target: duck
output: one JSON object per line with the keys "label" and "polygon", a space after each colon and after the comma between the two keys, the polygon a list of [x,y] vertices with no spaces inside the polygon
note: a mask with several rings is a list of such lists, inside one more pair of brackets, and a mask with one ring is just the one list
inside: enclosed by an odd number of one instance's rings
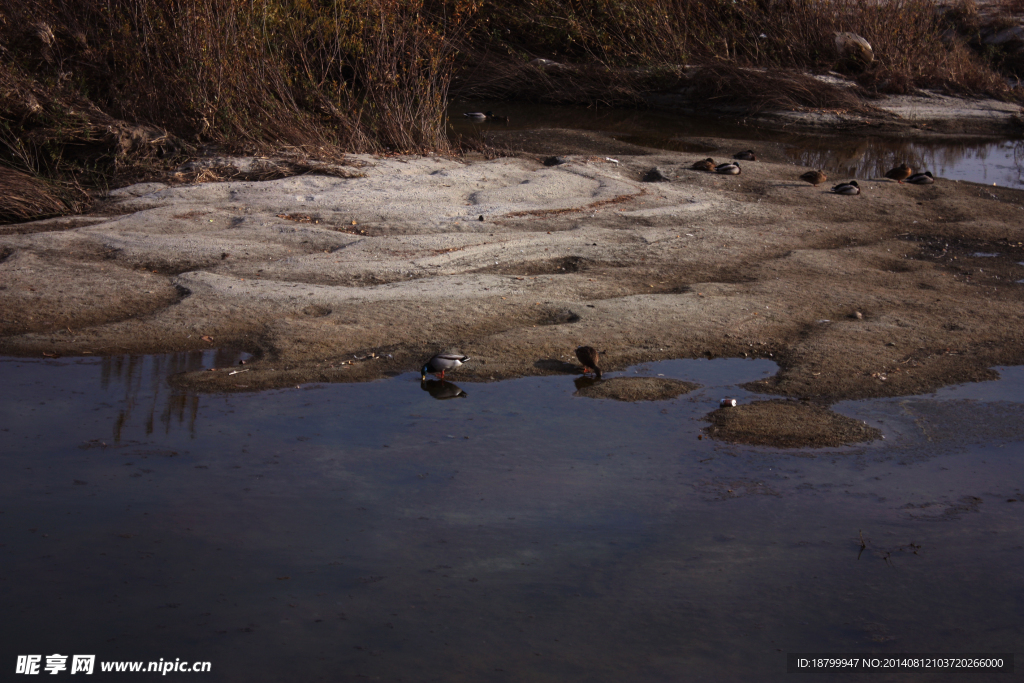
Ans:
{"label": "duck", "polygon": [[907,178],[906,182],[914,184],[930,184],[934,183],[934,177],[930,171],[924,171],[926,172],[914,174]]}
{"label": "duck", "polygon": [[509,122],[509,117],[506,115],[500,115],[492,114],[488,117],[488,121],[489,120],[496,123],[502,123],[507,125]]}
{"label": "duck", "polygon": [[463,114],[464,117],[474,121],[482,122],[487,120],[493,117],[493,111],[488,111],[486,112],[467,112]]}
{"label": "duck", "polygon": [[453,353],[442,353],[434,356],[428,360],[421,370],[421,382],[425,380],[428,373],[433,374],[444,381],[444,374],[446,370],[453,370],[469,360],[469,357]]}
{"label": "duck", "polygon": [[577,357],[583,366],[584,375],[592,368],[597,379],[601,379],[602,372],[598,365],[600,353],[594,347],[588,346],[579,346],[575,351]]}
{"label": "duck", "polygon": [[905,180],[912,175],[912,168],[905,163],[892,169],[885,173],[885,177],[896,181],[901,184]]}
{"label": "duck", "polygon": [[756,156],[754,150],[748,150],[744,151],[740,151],[733,155],[733,158],[737,160],[756,161]]}
{"label": "duck", "polygon": [[857,181],[852,180],[846,183],[841,183],[831,188],[831,191],[836,194],[847,195],[860,195],[860,189]]}
{"label": "duck", "polygon": [[741,173],[741,169],[738,162],[726,162],[715,167],[715,172],[721,174],[736,175]]}
{"label": "duck", "polygon": [[820,170],[804,172],[800,177],[800,179],[813,185],[816,186],[824,182],[828,179],[825,173]]}
{"label": "duck", "polygon": [[708,158],[694,162],[691,166],[692,169],[697,170],[712,172],[715,170],[716,165],[713,159],[709,158]]}

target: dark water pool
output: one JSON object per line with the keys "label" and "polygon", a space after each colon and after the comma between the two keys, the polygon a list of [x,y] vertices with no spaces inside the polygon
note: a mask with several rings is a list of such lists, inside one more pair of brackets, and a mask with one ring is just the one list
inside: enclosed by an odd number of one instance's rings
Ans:
{"label": "dark water pool", "polygon": [[[1024,189],[1024,139],[993,140],[986,138],[934,141],[911,141],[859,133],[855,135],[812,135],[757,129],[738,121],[671,114],[666,112],[574,107],[494,102],[453,103],[449,115],[453,130],[464,135],[477,135],[488,130],[558,128],[604,132],[617,139],[639,145],[706,156],[713,152],[700,138],[731,138],[740,141],[760,140],[780,145],[788,160],[795,165],[823,169],[830,177],[877,178],[898,164],[907,162],[917,171],[931,170],[936,177]],[[510,117],[509,125],[474,123],[463,118],[463,111],[490,111]],[[729,154],[750,147],[748,142],[739,143]]]}
{"label": "dark water pool", "polygon": [[[12,680],[17,655],[95,654],[98,661],[210,661],[210,674],[169,674],[168,680],[253,681],[726,681],[839,680],[831,675],[785,673],[787,652],[1020,652],[1024,636],[1024,370],[1003,367],[1001,381],[942,390],[933,396],[843,403],[835,409],[881,428],[887,439],[859,447],[806,451],[732,446],[696,438],[720,398],[755,399],[734,385],[773,373],[767,360],[670,361],[635,367],[626,373],[688,379],[705,388],[671,401],[630,404],[576,397],[572,375],[459,385],[466,396],[437,401],[414,374],[366,384],[319,385],[253,394],[188,396],[166,385],[167,372],[236,363],[236,355],[215,353],[114,359],[0,360],[3,394],[0,403],[0,591],[4,680]],[[1003,680],[988,674],[893,674],[871,680]]]}

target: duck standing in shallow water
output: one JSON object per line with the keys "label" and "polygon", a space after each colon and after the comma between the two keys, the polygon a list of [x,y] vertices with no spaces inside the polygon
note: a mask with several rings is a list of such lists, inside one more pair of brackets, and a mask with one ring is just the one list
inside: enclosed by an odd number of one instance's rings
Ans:
{"label": "duck standing in shallow water", "polygon": [[836,194],[845,195],[860,195],[860,189],[857,181],[853,180],[846,183],[841,183],[833,187],[831,191]]}
{"label": "duck standing in shallow water", "polygon": [[720,174],[735,175],[742,173],[739,163],[735,162],[726,162],[715,167],[715,172]]}
{"label": "duck standing in shallow water", "polygon": [[692,164],[691,168],[695,170],[699,170],[709,172],[714,172],[716,165],[713,159],[708,158],[706,159],[697,161]]}
{"label": "duck standing in shallow water", "polygon": [[934,183],[934,177],[930,171],[925,171],[927,172],[914,174],[907,178],[906,182],[914,184],[930,184]]}
{"label": "duck standing in shallow water", "polygon": [[601,379],[602,372],[598,365],[600,353],[593,347],[589,346],[580,346],[575,351],[577,357],[583,366],[584,375],[592,368],[597,379]]}
{"label": "duck standing in shallow water", "polygon": [[912,168],[905,163],[892,169],[885,173],[885,177],[896,181],[901,184],[905,180],[912,175]]}
{"label": "duck standing in shallow water", "polygon": [[800,179],[813,185],[816,186],[826,181],[827,177],[825,173],[819,170],[805,172],[801,175]]}
{"label": "duck standing in shallow water", "polygon": [[752,161],[756,161],[756,156],[754,150],[747,150],[736,153],[732,157],[737,160]]}
{"label": "duck standing in shallow water", "polygon": [[442,353],[434,356],[421,368],[421,381],[425,380],[427,374],[433,374],[444,381],[444,374],[446,370],[453,370],[469,360],[471,358],[459,354],[449,353]]}

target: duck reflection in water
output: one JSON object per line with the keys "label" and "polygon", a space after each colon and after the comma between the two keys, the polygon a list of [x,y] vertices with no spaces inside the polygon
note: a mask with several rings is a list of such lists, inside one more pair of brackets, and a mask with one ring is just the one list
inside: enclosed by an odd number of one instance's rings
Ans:
{"label": "duck reflection in water", "polygon": [[438,400],[442,400],[467,397],[467,393],[454,384],[444,380],[421,380],[421,389],[429,393],[431,397]]}
{"label": "duck reflection in water", "polygon": [[589,387],[602,383],[600,379],[584,375],[574,379],[574,384],[577,392]]}

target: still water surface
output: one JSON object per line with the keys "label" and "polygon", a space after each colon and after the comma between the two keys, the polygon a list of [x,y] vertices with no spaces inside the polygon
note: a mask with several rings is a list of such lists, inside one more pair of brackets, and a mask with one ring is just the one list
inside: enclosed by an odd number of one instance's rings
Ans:
{"label": "still water surface", "polygon": [[[933,396],[842,403],[835,409],[881,428],[887,439],[864,446],[809,451],[733,446],[696,438],[720,398],[757,399],[735,385],[774,373],[774,363],[734,359],[669,361],[639,366],[620,374],[661,375],[698,382],[705,388],[671,401],[629,404],[574,396],[573,376],[540,377],[482,384],[459,383],[463,397],[437,401],[413,373],[366,384],[313,385],[251,394],[189,396],[166,384],[171,371],[236,364],[239,354],[211,353],[104,359],[0,360],[4,391],[0,401],[0,593],[4,668],[20,654],[96,654],[99,660],[210,660],[209,681],[784,681],[787,652],[1021,652],[1024,638],[1024,370],[1001,367],[1002,381],[944,389]],[[871,680],[995,680],[983,675],[899,675]],[[802,673],[801,680],[835,680]]]}

